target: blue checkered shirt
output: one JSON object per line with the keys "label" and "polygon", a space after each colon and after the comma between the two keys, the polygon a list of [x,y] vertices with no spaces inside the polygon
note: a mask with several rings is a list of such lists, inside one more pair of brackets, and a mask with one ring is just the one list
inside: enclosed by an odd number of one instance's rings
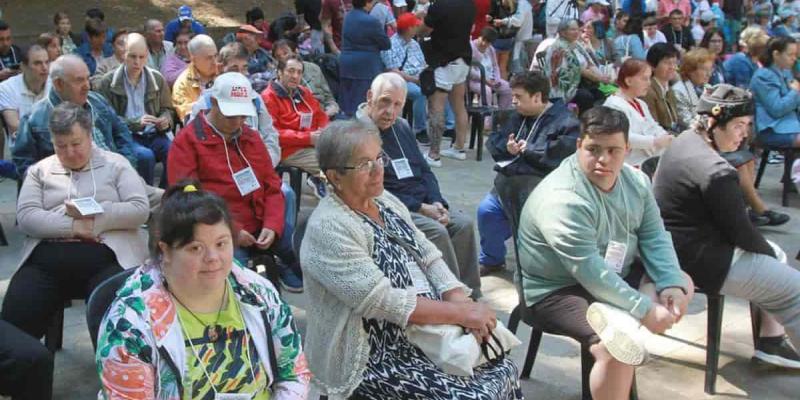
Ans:
{"label": "blue checkered shirt", "polygon": [[[412,39],[407,42],[398,34],[394,34],[390,39],[391,49],[381,52],[381,58],[387,70],[396,69],[400,69],[401,65],[403,66],[402,70],[405,74],[416,77],[420,74],[427,64],[420,46],[416,40]],[[406,60],[404,65],[403,63],[404,58]]]}

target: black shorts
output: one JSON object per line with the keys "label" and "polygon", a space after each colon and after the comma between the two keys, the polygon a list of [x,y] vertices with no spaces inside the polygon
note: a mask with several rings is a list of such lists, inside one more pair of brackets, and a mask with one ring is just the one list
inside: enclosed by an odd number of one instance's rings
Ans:
{"label": "black shorts", "polygon": [[[582,285],[573,285],[556,290],[540,301],[529,307],[534,326],[548,333],[570,337],[585,345],[599,344],[600,339],[588,323],[586,316],[588,306],[596,300]],[[636,259],[631,266],[631,271],[623,278],[631,287],[638,288],[645,273],[644,268],[640,260]]]}

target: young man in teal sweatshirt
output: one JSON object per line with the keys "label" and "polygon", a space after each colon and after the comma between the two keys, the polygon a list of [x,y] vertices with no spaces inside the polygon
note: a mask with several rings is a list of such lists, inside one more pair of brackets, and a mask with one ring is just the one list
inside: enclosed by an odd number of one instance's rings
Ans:
{"label": "young man in teal sweatshirt", "polygon": [[590,386],[594,400],[627,398],[632,383],[634,366],[642,364],[647,355],[639,329],[640,323],[653,333],[662,333],[684,316],[693,292],[692,280],[681,271],[670,236],[665,229],[646,174],[623,163],[628,150],[628,121],[623,113],[601,105],[589,110],[581,116],[581,132],[576,153],[566,159],[538,185],[526,202],[521,215],[518,239],[524,297],[536,323],[547,332],[569,336],[588,346],[596,361],[591,373]]}

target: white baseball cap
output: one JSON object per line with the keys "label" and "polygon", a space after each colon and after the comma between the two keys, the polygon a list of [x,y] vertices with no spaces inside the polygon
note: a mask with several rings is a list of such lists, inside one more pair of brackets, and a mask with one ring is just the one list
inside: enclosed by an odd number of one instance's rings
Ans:
{"label": "white baseball cap", "polygon": [[235,72],[229,72],[221,75],[216,78],[213,85],[210,90],[210,94],[212,98],[216,99],[222,114],[228,117],[235,116],[246,116],[253,117],[257,115],[256,109],[253,100],[256,96],[251,84],[245,75]]}
{"label": "white baseball cap", "polygon": [[392,2],[394,7],[403,7],[407,6],[407,4],[406,0],[393,0]]}
{"label": "white baseball cap", "polygon": [[587,6],[594,4],[598,4],[604,6],[608,6],[611,4],[606,0],[588,0],[587,2]]}

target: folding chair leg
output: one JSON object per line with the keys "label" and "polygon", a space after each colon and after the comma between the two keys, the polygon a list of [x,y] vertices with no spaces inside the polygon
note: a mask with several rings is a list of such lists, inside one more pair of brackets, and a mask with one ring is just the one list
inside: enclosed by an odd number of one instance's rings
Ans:
{"label": "folding chair leg", "polygon": [[705,392],[711,395],[715,394],[715,388],[718,366],[720,346],[722,318],[724,306],[724,296],[708,296],[707,340],[706,365],[705,388]]}
{"label": "folding chair leg", "polygon": [[594,360],[593,356],[589,350],[589,346],[581,344],[581,374],[582,400],[592,400],[592,397],[590,387],[590,374],[594,364]]}
{"label": "folding chair leg", "polygon": [[8,246],[8,243],[5,235],[4,230],[1,224],[0,225],[0,246]]}
{"label": "folding chair leg", "polygon": [[52,353],[54,353],[62,348],[63,342],[63,326],[64,314],[63,307],[59,307],[51,319],[50,325],[48,327],[45,336],[45,347]]}
{"label": "folding chair leg", "polygon": [[509,319],[507,325],[508,329],[513,333],[516,333],[520,320],[520,315],[521,311],[520,309],[520,305],[517,305],[510,314]]}
{"label": "folding chair leg", "polygon": [[525,379],[529,378],[537,355],[539,346],[543,335],[543,331],[535,329],[533,329],[529,340],[529,344],[523,368],[522,372],[521,377]]}
{"label": "folding chair leg", "polygon": [[766,167],[768,163],[769,154],[770,150],[764,149],[762,151],[762,155],[757,173],[754,184],[755,188],[758,188]]}
{"label": "folding chair leg", "polygon": [[791,171],[792,167],[795,157],[795,151],[792,149],[785,151],[784,168],[782,179],[783,188],[782,193],[782,207],[788,207],[788,196],[792,189],[793,184],[791,177]]}
{"label": "folding chair leg", "polygon": [[484,132],[484,128],[483,123],[479,123],[481,124],[476,128],[477,130],[477,141],[476,160],[478,161],[482,161],[483,141],[484,143],[483,136]]}
{"label": "folding chair leg", "polygon": [[632,400],[638,400],[638,393],[635,370],[633,378],[629,399]]}

